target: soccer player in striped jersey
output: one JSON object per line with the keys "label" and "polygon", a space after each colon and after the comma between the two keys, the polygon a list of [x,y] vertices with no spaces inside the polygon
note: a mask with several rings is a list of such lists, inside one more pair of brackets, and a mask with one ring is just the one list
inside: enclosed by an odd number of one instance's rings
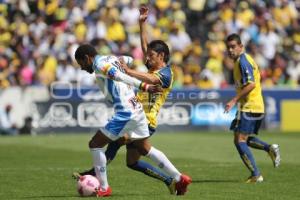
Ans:
{"label": "soccer player in striped jersey", "polygon": [[274,167],[278,167],[280,164],[280,160],[279,145],[275,144],[270,145],[256,137],[262,121],[264,117],[264,104],[262,95],[262,91],[260,83],[260,74],[259,69],[252,57],[243,51],[243,45],[238,34],[232,34],[227,37],[226,43],[228,55],[234,62],[234,67],[233,71],[236,90],[236,96],[227,103],[225,107],[225,112],[229,112],[233,106],[237,104],[238,110],[235,118],[232,123],[230,128],[234,133],[234,142],[237,150],[242,160],[251,173],[250,177],[245,182],[250,183],[263,182],[263,177],[256,164],[254,157],[249,148],[250,147],[265,151],[269,154],[273,162]]}

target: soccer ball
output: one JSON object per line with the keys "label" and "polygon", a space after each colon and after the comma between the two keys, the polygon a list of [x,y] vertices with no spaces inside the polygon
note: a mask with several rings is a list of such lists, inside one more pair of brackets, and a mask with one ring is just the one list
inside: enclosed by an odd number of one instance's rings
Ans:
{"label": "soccer ball", "polygon": [[82,196],[95,196],[96,194],[96,189],[99,188],[100,184],[97,178],[93,176],[89,175],[84,175],[86,176],[81,176],[78,181],[77,188],[77,190],[81,197]]}

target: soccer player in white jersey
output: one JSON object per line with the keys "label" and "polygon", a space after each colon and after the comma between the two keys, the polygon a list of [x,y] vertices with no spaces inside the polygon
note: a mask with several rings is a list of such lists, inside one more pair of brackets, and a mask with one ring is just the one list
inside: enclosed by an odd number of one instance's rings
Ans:
{"label": "soccer player in white jersey", "polygon": [[105,127],[99,129],[89,142],[89,147],[91,151],[96,175],[100,183],[100,186],[97,191],[97,196],[102,197],[110,196],[112,192],[107,180],[106,167],[107,162],[104,147],[109,143],[116,140],[121,137],[126,133],[133,142],[140,154],[148,157],[158,165],[162,166],[172,177],[181,176],[180,172],[177,170],[164,154],[164,153],[151,146],[148,138],[150,134],[149,133],[147,121],[142,106],[137,100],[132,86],[136,87],[144,91],[153,92],[159,91],[159,88],[153,85],[147,84],[137,79],[133,78],[122,72],[122,69],[119,67],[120,63],[116,56],[103,56],[97,55],[95,48],[87,44],[85,44],[78,47],[75,53],[75,58],[81,68],[89,73],[95,73],[97,81],[101,90],[106,94],[106,99],[113,104],[115,113],[112,119],[107,123]]}
{"label": "soccer player in white jersey", "polygon": [[[139,21],[140,25],[140,31],[141,45],[143,50],[145,63],[148,69],[148,73],[139,72],[134,70],[130,70],[126,65],[130,65],[133,60],[130,56],[121,56],[119,60],[122,61],[121,64],[127,74],[140,80],[150,84],[156,84],[161,85],[162,91],[155,93],[151,93],[140,91],[137,94],[137,98],[142,104],[148,123],[148,129],[151,136],[155,133],[157,125],[157,116],[161,107],[164,103],[172,87],[173,78],[172,67],[168,63],[170,55],[170,52],[167,44],[161,40],[155,40],[148,43],[147,35],[145,26],[149,8],[143,5],[140,8],[140,17]],[[184,195],[187,191],[187,187],[192,181],[188,175],[182,174],[181,177],[171,177],[168,173],[157,168],[145,161],[140,159],[140,154],[134,145],[133,146],[125,136],[116,141],[112,142],[107,146],[105,154],[107,159],[107,163],[110,163],[116,155],[118,150],[122,145],[126,144],[127,153],[126,156],[126,163],[129,168],[143,173],[148,176],[159,180],[165,183],[171,194]],[[77,172],[73,172],[73,177],[77,179],[85,175],[95,175],[94,167],[90,169],[79,173]]]}

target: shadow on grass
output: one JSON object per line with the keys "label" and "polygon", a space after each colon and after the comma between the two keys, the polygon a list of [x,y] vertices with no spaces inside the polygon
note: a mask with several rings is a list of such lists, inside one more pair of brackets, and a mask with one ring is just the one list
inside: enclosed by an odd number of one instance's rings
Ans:
{"label": "shadow on grass", "polygon": [[202,180],[196,179],[195,181],[193,178],[192,183],[240,183],[240,180],[207,180],[209,179],[205,180],[206,179]]}
{"label": "shadow on grass", "polygon": [[[67,195],[45,195],[29,196],[21,197],[17,199],[51,199],[55,198],[60,199],[64,199],[69,198],[67,199],[73,198],[75,199],[80,198],[87,199],[91,198],[95,198],[94,196],[88,197],[83,197],[76,195],[71,195],[65,194]],[[140,196],[149,195],[154,196],[158,196],[161,194],[144,193],[143,194],[137,193],[131,193],[121,194],[115,193],[117,194],[114,194],[110,197],[121,197],[130,196],[132,197],[137,196],[135,197]]]}
{"label": "shadow on grass", "polygon": [[63,199],[68,198],[78,198],[81,196],[73,195],[38,195],[36,196],[28,196],[18,198],[20,199],[41,199],[41,198],[45,199],[50,198],[48,199],[53,198]]}

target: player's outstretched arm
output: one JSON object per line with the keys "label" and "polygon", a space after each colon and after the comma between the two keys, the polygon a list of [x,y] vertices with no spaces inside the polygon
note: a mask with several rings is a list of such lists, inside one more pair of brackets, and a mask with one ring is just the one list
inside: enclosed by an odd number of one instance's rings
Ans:
{"label": "player's outstretched arm", "polygon": [[159,87],[149,84],[130,76],[126,74],[121,71],[115,66],[111,64],[108,63],[104,65],[100,65],[102,66],[97,69],[100,70],[102,75],[104,75],[108,78],[113,80],[123,82],[127,84],[135,87],[143,91],[152,92],[160,92],[161,90]]}
{"label": "player's outstretched arm", "polygon": [[146,31],[146,23],[145,23],[148,16],[149,9],[148,8],[146,5],[142,5],[139,9],[140,13],[139,21],[140,29],[140,37],[142,50],[144,54],[144,60],[146,55],[148,43]]}
{"label": "player's outstretched arm", "polygon": [[162,90],[160,85],[149,84],[145,82],[139,80],[124,73],[118,70],[117,69],[114,80],[123,82],[127,84],[131,85],[139,89],[140,90],[148,92],[153,93],[161,92]]}
{"label": "player's outstretched arm", "polygon": [[123,59],[119,59],[121,66],[125,71],[128,75],[136,78],[146,83],[156,85],[161,85],[161,81],[160,81],[159,77],[153,74],[141,72],[134,70],[128,67],[124,60]]}

